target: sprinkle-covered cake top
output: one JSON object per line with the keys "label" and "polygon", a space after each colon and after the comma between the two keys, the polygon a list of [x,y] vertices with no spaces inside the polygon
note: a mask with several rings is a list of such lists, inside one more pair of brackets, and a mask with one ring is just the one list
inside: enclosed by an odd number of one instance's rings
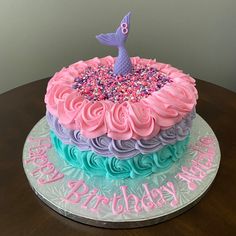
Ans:
{"label": "sprinkle-covered cake top", "polygon": [[[127,140],[131,138],[138,139],[149,139],[159,133],[161,129],[167,129],[181,120],[185,115],[191,111],[196,104],[197,94],[195,87],[195,82],[190,76],[185,74],[181,71],[167,64],[160,63],[153,60],[136,57],[130,58],[134,68],[138,65],[149,68],[154,68],[155,73],[158,75],[154,82],[156,84],[161,81],[162,88],[155,87],[158,89],[149,95],[144,93],[143,98],[139,97],[139,101],[133,103],[132,99],[125,101],[121,99],[116,102],[108,99],[96,100],[90,100],[80,93],[77,89],[73,88],[76,84],[75,79],[79,77],[88,70],[96,71],[103,66],[107,68],[114,66],[115,58],[109,56],[102,58],[96,58],[86,61],[80,61],[69,66],[56,73],[51,79],[48,84],[45,99],[47,106],[47,110],[53,115],[59,119],[60,124],[73,130],[80,130],[81,134],[88,138],[93,138],[98,137],[104,134],[113,139],[120,140]],[[137,93],[139,89],[133,90]],[[88,85],[81,86],[86,88]],[[136,87],[141,89],[141,86]],[[163,79],[160,78],[164,75]]]}
{"label": "sprinkle-covered cake top", "polygon": [[153,92],[157,91],[163,87],[166,83],[170,83],[171,79],[166,75],[155,68],[147,65],[139,64],[135,64],[131,72],[124,75],[117,75],[113,73],[113,66],[100,65],[96,68],[89,67],[84,70],[79,76],[75,78],[72,87],[78,91],[78,94],[82,96],[90,101],[96,101],[107,100],[111,101],[115,103],[117,102],[121,103],[125,101],[137,102],[144,98],[148,96]]}

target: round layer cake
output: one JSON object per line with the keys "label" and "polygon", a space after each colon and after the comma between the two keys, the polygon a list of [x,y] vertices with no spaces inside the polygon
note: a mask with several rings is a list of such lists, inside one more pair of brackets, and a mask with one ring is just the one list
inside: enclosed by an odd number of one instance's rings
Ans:
{"label": "round layer cake", "polygon": [[80,61],[64,68],[53,76],[48,84],[45,100],[47,111],[47,118],[51,131],[52,142],[59,155],[73,166],[83,169],[87,174],[103,176],[114,179],[143,176],[165,170],[181,157],[187,148],[192,122],[195,116],[195,108],[198,95],[195,86],[195,80],[188,75],[168,64],[159,63],[153,60],[136,57],[130,58],[133,66],[132,72],[122,75],[113,73],[115,58],[109,56],[102,58],[96,58],[86,61]]}

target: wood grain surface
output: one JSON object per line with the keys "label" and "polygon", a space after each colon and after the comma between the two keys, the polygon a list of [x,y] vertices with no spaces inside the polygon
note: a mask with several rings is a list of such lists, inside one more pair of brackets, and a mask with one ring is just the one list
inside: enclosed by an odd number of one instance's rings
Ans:
{"label": "wood grain surface", "polygon": [[197,111],[208,123],[214,131],[218,139],[221,150],[221,161],[220,168],[215,181],[209,191],[197,205],[188,211],[179,216],[160,224],[142,228],[115,230],[98,228],[78,223],[63,217],[52,210],[39,200],[32,190],[24,173],[22,162],[22,153],[25,140],[32,127],[45,115],[44,95],[46,90],[46,86],[49,79],[43,79],[17,88],[0,95],[0,188],[0,235],[68,235],[98,235],[105,236],[128,235],[132,236],[145,235],[149,236],[154,235],[226,235],[236,235],[236,125],[236,94],[230,91],[215,85],[197,79],[197,88],[199,92],[199,98],[197,107]]}

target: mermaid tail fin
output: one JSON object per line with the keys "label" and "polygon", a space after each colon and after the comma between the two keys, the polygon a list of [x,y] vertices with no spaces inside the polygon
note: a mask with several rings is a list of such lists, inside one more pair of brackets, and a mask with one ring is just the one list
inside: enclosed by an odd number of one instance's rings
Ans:
{"label": "mermaid tail fin", "polygon": [[132,64],[127,52],[125,48],[125,41],[127,40],[129,31],[130,23],[130,17],[131,13],[129,12],[122,20],[118,28],[117,28],[116,32],[112,33],[102,34],[96,36],[96,37],[100,43],[106,45],[110,46],[114,46],[118,48],[118,56],[116,59],[114,67],[114,74],[118,74],[125,75],[132,72]]}
{"label": "mermaid tail fin", "polygon": [[105,45],[112,46],[117,46],[117,42],[116,35],[115,33],[108,33],[106,34],[101,34],[96,36],[96,37],[100,43]]}
{"label": "mermaid tail fin", "polygon": [[122,20],[120,24],[115,33],[110,33],[97,35],[96,37],[100,43],[105,45],[118,47],[123,46],[128,37],[129,30],[130,24],[130,17],[131,13],[129,12]]}

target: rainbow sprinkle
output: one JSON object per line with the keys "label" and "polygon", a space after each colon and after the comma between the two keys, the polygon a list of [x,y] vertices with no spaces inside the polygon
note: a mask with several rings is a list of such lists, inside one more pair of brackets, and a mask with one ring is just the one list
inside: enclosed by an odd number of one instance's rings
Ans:
{"label": "rainbow sprinkle", "polygon": [[120,103],[124,101],[138,102],[141,99],[148,96],[153,92],[157,91],[163,87],[166,84],[171,82],[170,78],[155,68],[138,64],[134,66],[132,73],[126,74],[125,76],[117,75],[113,75],[113,66],[108,66],[100,65],[96,68],[89,67],[75,79],[72,88],[77,90],[80,95],[89,100],[92,101],[109,100],[116,103]]}

